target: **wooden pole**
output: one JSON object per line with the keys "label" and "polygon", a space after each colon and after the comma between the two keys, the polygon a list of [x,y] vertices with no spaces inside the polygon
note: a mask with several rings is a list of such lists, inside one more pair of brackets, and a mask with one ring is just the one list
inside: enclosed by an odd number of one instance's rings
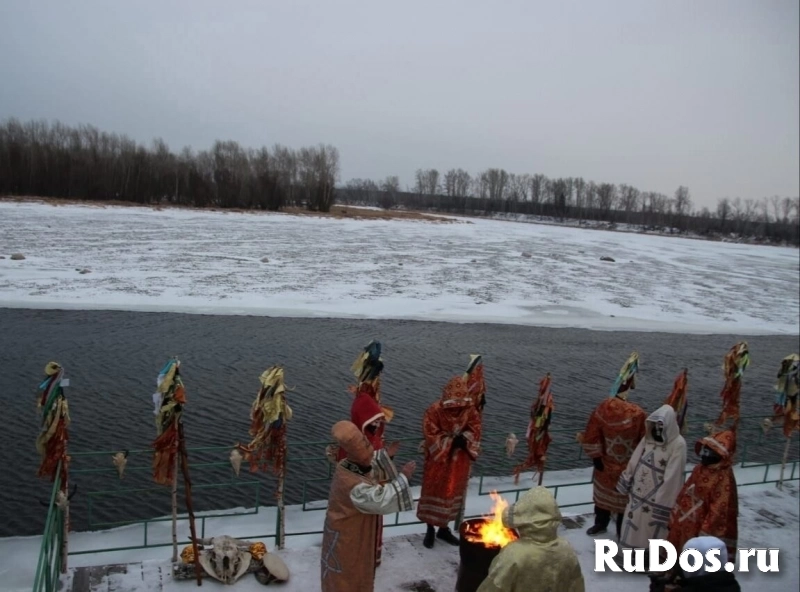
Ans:
{"label": "wooden pole", "polygon": [[61,573],[66,573],[68,565],[68,536],[70,525],[69,499],[68,478],[68,460],[65,447],[65,453],[62,461],[63,481],[61,485],[65,505],[63,512],[63,518],[62,529],[63,527],[61,554]]}
{"label": "wooden pole", "polygon": [[791,440],[791,435],[786,438],[786,442],[783,456],[779,480],[777,484],[777,489],[782,490],[783,488],[783,484],[785,468],[788,458]]}
{"label": "wooden pole", "polygon": [[284,497],[285,470],[286,468],[286,435],[284,430],[281,436],[282,441],[280,445],[283,451],[282,460],[279,470],[277,490],[278,520],[277,546],[280,550],[284,549],[285,541],[285,520]]}
{"label": "wooden pole", "polygon": [[184,431],[182,422],[179,422],[178,427],[179,448],[182,472],[183,472],[185,495],[187,511],[189,519],[196,577],[198,586],[202,586],[202,576],[203,570],[199,561],[199,555],[197,543],[196,528],[192,502],[191,487],[191,481],[189,476],[188,461],[188,455],[186,449]]}
{"label": "wooden pole", "polygon": [[539,471],[538,486],[542,486],[543,481],[544,469],[544,461],[542,461],[539,467]]}
{"label": "wooden pole", "polygon": [[[178,478],[179,456],[176,449],[173,468],[172,493],[172,541],[173,547],[172,564],[177,563],[178,559],[177,530],[177,492]],[[177,417],[174,421],[178,432],[180,429]],[[178,446],[180,445],[178,435]]]}

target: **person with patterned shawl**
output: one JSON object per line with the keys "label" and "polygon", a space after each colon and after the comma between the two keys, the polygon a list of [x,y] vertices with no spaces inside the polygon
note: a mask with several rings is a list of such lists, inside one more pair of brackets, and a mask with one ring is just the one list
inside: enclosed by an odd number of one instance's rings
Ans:
{"label": "person with patterned shawl", "polygon": [[[324,526],[320,564],[322,592],[370,592],[374,591],[375,563],[375,541],[378,519],[382,515],[412,510],[413,504],[409,483],[416,466],[413,461],[405,464],[399,474],[385,449],[375,452],[364,434],[352,422],[340,421],[332,427],[332,436],[340,447],[346,451],[346,458],[337,465],[332,479]],[[379,480],[387,480],[386,484],[378,484]],[[379,474],[372,467],[377,465]]]}
{"label": "person with patterned shawl", "polygon": [[650,539],[663,539],[666,535],[671,511],[683,483],[686,458],[686,443],[681,435],[675,411],[670,405],[665,404],[647,418],[646,424],[647,430],[645,437],[640,441],[625,470],[619,478],[617,490],[630,498],[624,514],[622,530],[619,542],[622,548],[648,548]]}
{"label": "person with patterned shawl", "polygon": [[628,401],[629,391],[635,389],[635,376],[638,370],[638,354],[634,352],[625,363],[612,387],[610,396],[596,407],[590,417],[585,431],[578,435],[585,453],[591,458],[594,466],[593,479],[593,499],[595,507],[595,524],[586,531],[589,536],[606,532],[612,514],[616,514],[617,536],[621,533],[623,516],[628,500],[627,495],[617,492],[617,484],[620,476],[627,466],[636,447],[645,435],[645,422],[647,415],[641,407]]}
{"label": "person with patterned shawl", "polygon": [[[375,451],[373,466],[377,473],[378,468],[377,461],[379,451],[384,450],[384,433],[386,420],[384,411],[376,401],[374,387],[369,383],[362,383],[359,387],[358,392],[351,406],[351,421],[365,436]],[[381,565],[382,555],[382,544],[383,520],[379,516],[376,537],[376,566]],[[399,447],[399,442],[392,442],[386,450],[390,459],[393,459]],[[346,451],[340,446],[337,457],[338,462],[346,458]]]}
{"label": "person with patterned shawl", "polygon": [[461,510],[472,463],[479,455],[481,432],[481,418],[474,401],[468,394],[466,382],[460,375],[449,380],[444,389],[440,400],[433,403],[425,412],[423,418],[424,452],[424,471],[420,497],[417,510],[417,518],[428,525],[423,544],[428,548],[433,548],[435,537],[453,545],[458,545],[458,540],[448,526],[449,522],[456,520]]}
{"label": "person with patterned shawl", "polygon": [[670,516],[668,540],[677,549],[682,549],[687,541],[697,536],[713,536],[723,540],[731,557],[736,551],[738,532],[738,496],[736,480],[732,466],[736,445],[736,434],[731,429],[701,438],[695,445],[695,452],[700,458],[700,463],[695,467],[679,493]]}

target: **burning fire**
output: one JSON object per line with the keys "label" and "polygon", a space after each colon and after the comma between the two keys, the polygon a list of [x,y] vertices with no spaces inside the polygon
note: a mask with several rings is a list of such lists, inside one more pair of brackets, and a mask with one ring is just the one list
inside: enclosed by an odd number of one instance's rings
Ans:
{"label": "burning fire", "polygon": [[503,512],[509,505],[503,498],[498,495],[496,491],[489,493],[495,503],[492,509],[492,516],[484,516],[485,520],[475,526],[470,525],[465,532],[467,540],[471,542],[479,542],[488,547],[504,547],[519,538],[515,532],[504,527],[502,521]]}

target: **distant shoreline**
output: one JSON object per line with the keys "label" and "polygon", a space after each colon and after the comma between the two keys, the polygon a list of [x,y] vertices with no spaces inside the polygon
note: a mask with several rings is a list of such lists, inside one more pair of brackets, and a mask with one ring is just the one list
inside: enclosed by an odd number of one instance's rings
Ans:
{"label": "distant shoreline", "polygon": [[[593,220],[580,220],[576,218],[565,218],[562,222],[553,217],[518,214],[497,213],[493,215],[462,213],[452,214],[435,210],[407,209],[402,206],[385,209],[378,206],[361,204],[336,203],[327,214],[296,207],[286,207],[278,211],[254,209],[209,207],[205,208],[170,203],[146,204],[115,200],[93,200],[66,198],[53,198],[29,196],[0,196],[0,203],[40,203],[56,207],[70,205],[103,208],[113,207],[142,208],[157,211],[168,209],[187,211],[271,215],[304,216],[332,219],[363,220],[397,220],[444,223],[462,223],[471,224],[473,219],[529,224],[628,234],[635,234],[680,239],[769,247],[787,248],[800,251],[800,245],[749,240],[742,238],[721,238],[690,233],[670,232],[666,230],[648,230],[640,225]],[[349,210],[357,210],[356,214]]]}

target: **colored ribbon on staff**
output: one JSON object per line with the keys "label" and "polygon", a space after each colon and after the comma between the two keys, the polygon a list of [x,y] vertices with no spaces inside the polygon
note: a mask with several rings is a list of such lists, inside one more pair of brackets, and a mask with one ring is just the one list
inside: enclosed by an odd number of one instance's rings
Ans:
{"label": "colored ribbon on staff", "polygon": [[549,433],[549,428],[554,408],[553,396],[550,389],[551,381],[551,376],[549,372],[540,382],[538,396],[531,408],[531,415],[526,436],[528,447],[528,454],[525,460],[514,468],[515,483],[518,483],[520,472],[533,468],[542,473],[544,469],[544,464],[548,447],[551,441],[551,437]]}
{"label": "colored ribbon on staff", "polygon": [[671,406],[675,412],[678,425],[681,434],[685,434],[686,430],[686,420],[688,408],[688,400],[687,396],[688,382],[688,369],[685,369],[679,373],[674,382],[672,390],[670,394],[665,401],[664,404]]}
{"label": "colored ribbon on staff", "polygon": [[723,402],[723,408],[716,424],[723,425],[727,419],[731,418],[737,425],[740,414],[740,397],[743,373],[750,363],[750,356],[747,343],[743,341],[732,347],[726,355],[723,362],[723,370],[725,377],[725,382],[720,395]]}
{"label": "colored ribbon on staff", "polygon": [[178,432],[178,425],[186,400],[186,396],[179,370],[180,362],[176,357],[167,362],[157,378],[157,390],[153,397],[155,408],[157,436],[153,442],[154,454],[152,467],[154,480],[157,484],[169,486],[173,484],[179,443]]}
{"label": "colored ribbon on staff", "polygon": [[46,379],[37,387],[41,394],[38,398],[37,405],[41,413],[40,431],[36,441],[36,449],[42,459],[36,475],[54,481],[57,474],[58,463],[63,460],[62,467],[62,477],[66,474],[67,466],[66,448],[69,439],[68,428],[70,421],[69,408],[62,384],[65,369],[55,362],[49,362],[45,369]]}
{"label": "colored ribbon on staff", "polygon": [[238,445],[239,450],[243,452],[250,465],[251,472],[272,470],[275,475],[280,475],[285,466],[286,452],[286,423],[292,419],[293,413],[286,400],[286,391],[283,368],[276,365],[263,372],[259,378],[261,386],[251,407],[249,435],[253,438],[246,446]]}

